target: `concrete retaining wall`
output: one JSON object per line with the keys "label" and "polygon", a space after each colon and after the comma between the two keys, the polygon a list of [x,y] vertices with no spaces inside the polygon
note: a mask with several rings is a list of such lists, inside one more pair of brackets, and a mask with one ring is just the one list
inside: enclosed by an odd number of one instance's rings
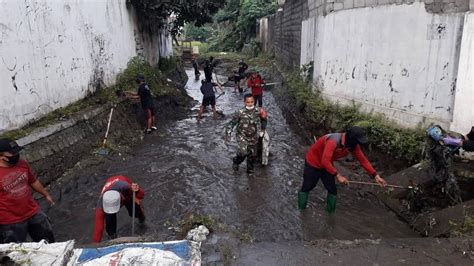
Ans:
{"label": "concrete retaining wall", "polygon": [[344,103],[361,103],[363,111],[382,113],[399,124],[410,127],[435,122],[448,129],[452,119],[460,48],[464,13],[434,14],[426,12],[423,2],[411,5],[389,5],[372,8],[351,9],[316,17],[305,21],[303,25],[303,35],[308,34],[306,46],[302,45],[302,64],[311,57],[314,64],[315,85],[332,101]]}
{"label": "concrete retaining wall", "polygon": [[[321,89],[330,100],[344,104],[360,104],[363,111],[385,114],[388,118],[402,126],[410,127],[423,126],[433,122],[465,134],[473,123],[474,111],[469,106],[474,96],[474,85],[472,65],[471,15],[466,15],[474,1],[464,0],[428,0],[422,1],[400,0],[308,0],[306,4],[299,1],[281,1],[281,10],[276,15],[264,18],[268,31],[259,33],[265,37],[264,47],[269,51],[273,51],[277,59],[290,68],[295,65],[294,55],[300,54],[299,65],[314,63],[313,74],[316,89]],[[287,34],[285,28],[302,34],[291,43],[283,37]],[[295,26],[302,17],[299,28]],[[299,8],[307,6],[307,11]]]}
{"label": "concrete retaining wall", "polygon": [[462,37],[460,59],[459,58],[458,76],[456,86],[456,95],[455,93],[453,120],[451,130],[463,133],[463,134],[467,133],[474,124],[474,109],[472,106],[474,98],[474,13],[469,12],[465,17]]}
{"label": "concrete retaining wall", "polygon": [[[68,120],[43,128],[38,129],[28,136],[18,140],[19,145],[24,146],[22,157],[28,161],[34,170],[38,177],[44,184],[48,184],[60,177],[67,169],[71,169],[74,165],[84,157],[89,155],[98,148],[104,137],[107,125],[107,121],[110,110],[110,106],[107,105],[98,107],[92,107],[75,114]],[[121,103],[114,111],[111,124],[108,142],[113,145],[124,142],[131,143],[140,135],[140,125],[136,120],[135,112],[139,111],[138,107],[127,103]]]}
{"label": "concrete retaining wall", "polygon": [[133,56],[142,54],[152,63],[158,63],[159,58],[171,55],[171,41],[165,30],[150,35],[141,33],[137,28],[133,10],[127,8],[126,0],[112,0],[86,1],[72,0],[64,1],[48,0],[42,1],[26,0],[24,1],[0,1],[0,80],[3,87],[0,91],[0,132],[15,129],[56,109],[78,100],[99,87],[114,84],[116,76]]}

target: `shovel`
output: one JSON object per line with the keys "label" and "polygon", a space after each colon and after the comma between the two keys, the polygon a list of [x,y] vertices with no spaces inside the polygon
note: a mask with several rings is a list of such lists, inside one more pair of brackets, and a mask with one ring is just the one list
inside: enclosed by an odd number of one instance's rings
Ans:
{"label": "shovel", "polygon": [[97,154],[102,155],[108,155],[109,151],[104,147],[106,147],[107,139],[110,127],[112,116],[114,109],[114,107],[112,107],[109,114],[108,120],[107,127],[105,135],[103,142],[102,147],[97,150]]}

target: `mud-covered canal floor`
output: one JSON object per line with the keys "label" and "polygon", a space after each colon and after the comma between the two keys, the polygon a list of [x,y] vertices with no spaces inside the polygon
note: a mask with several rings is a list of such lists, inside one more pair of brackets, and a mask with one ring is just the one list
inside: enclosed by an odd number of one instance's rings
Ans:
{"label": "mud-covered canal floor", "polygon": [[[197,101],[192,110],[183,111],[183,119],[159,125],[159,130],[153,134],[145,136],[140,144],[127,151],[116,152],[107,157],[93,156],[80,162],[59,181],[50,188],[57,201],[56,205],[50,208],[43,206],[53,223],[56,239],[60,241],[75,239],[78,244],[91,245],[96,203],[105,179],[113,175],[124,175],[130,177],[145,189],[144,206],[147,220],[145,225],[138,228],[137,234],[147,240],[159,241],[174,240],[184,235],[177,229],[183,220],[199,216],[212,222],[211,233],[202,245],[203,263],[255,265],[312,265],[325,262],[357,265],[377,263],[381,265],[400,264],[472,264],[472,243],[470,239],[436,239],[422,238],[381,204],[369,189],[358,187],[339,187],[336,216],[328,217],[324,210],[326,193],[321,183],[310,193],[309,208],[302,212],[298,210],[296,202],[297,191],[301,185],[305,153],[308,147],[288,126],[271,93],[267,91],[264,96],[264,106],[269,114],[268,131],[271,137],[271,156],[267,167],[257,167],[254,175],[246,175],[244,163],[239,172],[233,172],[231,158],[235,155],[236,145],[234,138],[227,147],[223,141],[224,127],[233,112],[244,105],[242,95],[233,93],[233,88],[226,88],[226,94],[217,100],[217,107],[227,115],[215,121],[208,111],[200,123],[196,121],[197,111],[201,100],[200,81],[195,81],[191,71],[187,71],[188,76],[187,91]],[[125,210],[120,210],[118,222],[118,236],[131,236],[131,222]],[[174,108],[160,105],[156,113],[159,117],[161,108]],[[344,163],[336,166],[343,169]]]}

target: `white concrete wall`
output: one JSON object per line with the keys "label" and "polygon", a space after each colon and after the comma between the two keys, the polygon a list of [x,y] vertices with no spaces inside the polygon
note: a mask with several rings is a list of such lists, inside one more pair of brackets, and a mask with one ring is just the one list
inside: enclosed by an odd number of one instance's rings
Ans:
{"label": "white concrete wall", "polygon": [[[127,9],[124,0],[44,0],[40,1],[28,0],[21,1],[11,0],[0,0],[0,132],[17,128],[29,121],[84,97],[88,92],[95,89],[95,85],[99,79],[107,85],[113,84],[117,73],[125,67],[130,58],[137,54],[136,42],[144,39],[137,33],[134,19]],[[166,51],[160,51],[158,46],[166,41],[161,40],[152,47],[157,53],[166,56]]]}
{"label": "white concrete wall", "polygon": [[269,47],[268,38],[268,18],[266,17],[259,19],[259,24],[258,40],[262,45],[263,52],[264,51],[268,51]]}
{"label": "white concrete wall", "polygon": [[311,17],[308,19],[303,21],[302,24],[301,48],[301,52],[300,65],[305,65],[309,63],[314,60],[315,47],[313,46],[316,44],[315,40],[316,21],[316,17]]}
{"label": "white concrete wall", "polygon": [[311,23],[314,23],[315,31],[313,38],[302,37],[302,40],[309,40],[302,44],[302,63],[315,60],[314,74],[317,84],[328,98],[343,103],[354,102],[362,104],[362,109],[369,112],[373,111],[385,114],[400,125],[412,127],[421,123],[436,122],[448,128],[453,116],[453,108],[460,44],[464,13],[438,14],[427,13],[423,3],[417,2],[410,5],[392,5],[344,10],[309,19],[303,25],[307,30],[303,30],[303,35],[312,36]]}
{"label": "white concrete wall", "polygon": [[466,134],[474,124],[474,109],[473,105],[474,101],[474,13],[470,12],[466,14],[463,31],[459,64],[454,108],[453,122],[451,126],[451,130]]}

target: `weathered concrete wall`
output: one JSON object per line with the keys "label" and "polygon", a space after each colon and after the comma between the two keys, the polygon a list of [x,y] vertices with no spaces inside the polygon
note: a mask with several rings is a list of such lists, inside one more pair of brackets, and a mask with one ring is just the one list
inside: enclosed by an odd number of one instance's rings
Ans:
{"label": "weathered concrete wall", "polygon": [[[288,54],[300,54],[300,66],[314,61],[315,85],[322,90],[328,98],[341,103],[361,103],[363,111],[382,113],[401,125],[411,127],[432,122],[438,123],[447,128],[463,132],[473,124],[473,111],[468,109],[469,104],[467,99],[473,99],[471,46],[467,31],[463,30],[465,11],[469,10],[474,0],[425,0],[421,1],[403,0],[307,0],[307,12],[294,7],[296,1],[281,1],[283,10],[272,17],[268,17],[268,51],[274,51],[276,58],[291,68]],[[298,18],[302,18],[300,40],[278,44],[284,34],[282,30],[285,24],[282,19],[286,14],[291,14],[292,19],[287,20],[286,25],[295,24]],[[463,42],[463,55],[460,56],[461,38]],[[299,49],[294,46],[300,41]]]}
{"label": "weathered concrete wall", "polygon": [[423,3],[414,3],[410,5],[389,5],[372,8],[349,9],[312,18],[303,23],[303,34],[310,36],[302,38],[310,41],[302,44],[301,65],[311,59],[315,61],[314,74],[316,85],[330,99],[344,103],[351,102],[361,103],[364,111],[383,113],[400,124],[406,126],[415,126],[421,123],[436,122],[448,128],[452,118],[462,29],[464,13],[433,14],[427,12]]}
{"label": "weathered concrete wall", "polygon": [[[117,73],[125,67],[130,58],[138,54],[143,54],[151,63],[157,63],[159,56],[167,56],[171,51],[170,46],[164,46],[167,36],[151,36],[140,33],[137,29],[133,14],[126,6],[126,0],[117,1],[113,0],[85,1],[74,0],[64,1],[49,0],[45,1],[25,0],[27,1],[0,1],[0,79],[2,86],[0,93],[0,132],[20,127],[29,121],[80,99],[99,86],[114,84]],[[163,46],[161,52],[158,46]]]}
{"label": "weathered concrete wall", "polygon": [[264,18],[260,20],[258,26],[258,31],[257,37],[259,41],[262,45],[262,49],[265,51],[268,51],[270,47],[268,32],[268,18]]}
{"label": "weathered concrete wall", "polygon": [[474,110],[473,106],[474,94],[474,13],[469,12],[465,17],[461,46],[461,50],[459,62],[457,83],[456,84],[456,92],[454,104],[454,108],[453,121],[451,126],[451,130],[463,133],[463,134],[467,133],[474,124]]}

